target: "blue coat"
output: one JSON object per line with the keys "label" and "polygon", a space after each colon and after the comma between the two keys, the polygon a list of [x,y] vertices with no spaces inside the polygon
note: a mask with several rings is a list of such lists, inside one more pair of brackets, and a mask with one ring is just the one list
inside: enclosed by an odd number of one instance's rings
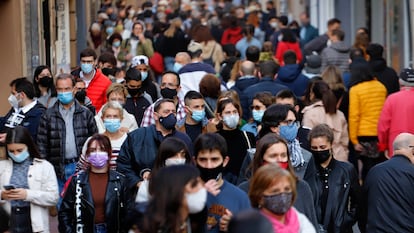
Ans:
{"label": "blue coat", "polygon": [[237,80],[236,80],[235,84],[231,89],[231,90],[235,90],[238,93],[241,104],[242,109],[243,113],[242,118],[246,120],[249,118],[249,112],[250,114],[249,105],[247,105],[248,99],[245,95],[244,92],[245,89],[259,82],[259,79],[253,76],[251,77],[245,77],[247,78],[242,77]]}
{"label": "blue coat", "polygon": [[287,64],[289,65],[282,66],[279,71],[278,74],[277,78],[275,82],[286,86],[298,97],[299,97],[303,96],[309,82],[309,80],[306,76],[302,74],[302,68],[297,64]]}

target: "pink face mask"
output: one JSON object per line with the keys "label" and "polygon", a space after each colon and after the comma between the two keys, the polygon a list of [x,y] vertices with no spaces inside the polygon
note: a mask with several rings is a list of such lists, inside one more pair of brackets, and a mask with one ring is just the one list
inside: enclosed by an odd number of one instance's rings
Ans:
{"label": "pink face mask", "polygon": [[107,164],[109,157],[108,159],[108,154],[107,152],[103,152],[99,151],[97,152],[91,152],[88,158],[88,160],[93,167],[99,168],[103,168]]}

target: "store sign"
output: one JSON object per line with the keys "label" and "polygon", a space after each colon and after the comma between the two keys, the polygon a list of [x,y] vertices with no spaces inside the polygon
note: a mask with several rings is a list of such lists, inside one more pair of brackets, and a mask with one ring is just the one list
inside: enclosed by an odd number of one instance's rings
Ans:
{"label": "store sign", "polygon": [[56,0],[56,7],[57,27],[58,25],[57,32],[57,39],[55,43],[56,53],[56,63],[57,67],[56,74],[65,73],[70,73],[70,29],[69,24],[70,26],[69,17],[69,0]]}

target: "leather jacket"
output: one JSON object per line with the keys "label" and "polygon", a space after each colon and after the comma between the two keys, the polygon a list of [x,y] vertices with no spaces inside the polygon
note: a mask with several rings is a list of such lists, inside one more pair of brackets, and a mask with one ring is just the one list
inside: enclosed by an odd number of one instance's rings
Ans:
{"label": "leather jacket", "polygon": [[[89,182],[89,172],[83,171],[73,176],[65,192],[59,211],[59,232],[64,232],[68,233],[72,232],[76,232],[77,223],[76,210],[76,187],[78,182],[82,193],[80,197],[81,202],[80,207],[81,217],[81,224],[83,224],[83,232],[94,232],[94,218],[95,212],[91,190]],[[124,181],[125,177],[121,174],[113,170],[109,170],[109,176],[105,196],[105,223],[107,228],[107,232],[128,232],[125,221],[127,213],[127,207],[132,204],[127,196],[127,189]]]}
{"label": "leather jacket", "polygon": [[[359,207],[360,197],[360,187],[359,185],[356,171],[352,164],[338,161],[333,158],[327,168],[329,169],[328,184],[329,188],[326,205],[324,217],[322,217],[323,210],[321,208],[321,198],[323,190],[323,182],[320,177],[320,170],[316,169],[303,178],[308,182],[313,194],[317,217],[320,225],[322,225],[326,232],[333,233],[337,233],[352,232],[352,227],[355,223],[357,219],[357,208]],[[321,165],[316,164],[316,168]]]}

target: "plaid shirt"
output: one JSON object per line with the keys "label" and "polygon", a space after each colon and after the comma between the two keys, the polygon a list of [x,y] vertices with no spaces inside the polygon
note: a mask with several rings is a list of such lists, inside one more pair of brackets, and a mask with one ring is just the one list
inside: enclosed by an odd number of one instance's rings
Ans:
{"label": "plaid shirt", "polygon": [[[154,109],[154,108],[156,102],[147,107],[147,108],[144,113],[142,121],[140,127],[147,127],[153,124],[155,124],[155,121],[153,117]],[[177,120],[177,122],[185,118],[186,115],[185,110],[185,106],[184,101],[179,99],[178,104],[176,116]]]}

